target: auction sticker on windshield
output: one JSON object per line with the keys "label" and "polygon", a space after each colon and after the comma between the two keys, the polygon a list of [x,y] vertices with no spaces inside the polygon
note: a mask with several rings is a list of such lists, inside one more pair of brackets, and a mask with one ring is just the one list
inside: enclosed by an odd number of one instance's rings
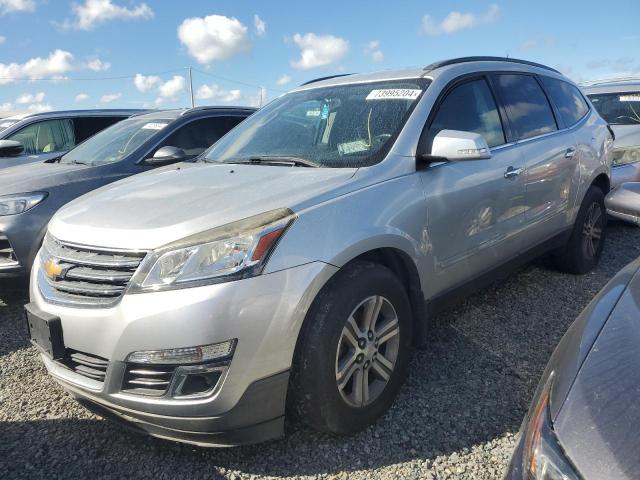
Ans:
{"label": "auction sticker on windshield", "polygon": [[619,101],[624,102],[640,102],[640,94],[629,94],[627,95],[622,95],[619,97]]}
{"label": "auction sticker on windshield", "polygon": [[141,128],[143,129],[160,130],[167,126],[167,123],[147,123]]}
{"label": "auction sticker on windshield", "polygon": [[417,89],[377,89],[373,90],[367,95],[366,100],[384,100],[393,99],[414,100],[419,97],[423,90]]}

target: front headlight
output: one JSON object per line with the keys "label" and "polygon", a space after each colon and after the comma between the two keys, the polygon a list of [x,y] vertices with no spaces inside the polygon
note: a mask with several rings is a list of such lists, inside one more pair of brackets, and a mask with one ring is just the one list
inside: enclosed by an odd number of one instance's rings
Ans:
{"label": "front headlight", "polygon": [[577,472],[575,468],[567,457],[554,432],[549,409],[550,394],[552,377],[545,387],[527,425],[527,429],[524,433],[525,437],[523,456],[523,472],[526,480],[580,480],[581,476]]}
{"label": "front headlight", "polygon": [[640,160],[640,146],[634,146],[628,147],[615,148],[612,153],[613,162],[613,166],[619,166],[639,162]]}
{"label": "front headlight", "polygon": [[28,211],[46,198],[47,194],[46,192],[32,192],[28,193],[7,195],[0,196],[0,216],[16,215]]}
{"label": "front headlight", "polygon": [[288,209],[277,209],[179,240],[154,251],[145,259],[132,280],[128,293],[134,293],[192,287],[201,285],[250,277],[261,273],[269,256],[284,233],[296,216]]}

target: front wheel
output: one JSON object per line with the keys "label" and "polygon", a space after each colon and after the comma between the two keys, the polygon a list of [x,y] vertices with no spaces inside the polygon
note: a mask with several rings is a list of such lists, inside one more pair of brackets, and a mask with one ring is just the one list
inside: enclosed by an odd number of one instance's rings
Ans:
{"label": "front wheel", "polygon": [[289,395],[292,412],[302,421],[319,430],[340,434],[354,433],[367,427],[390,408],[405,378],[410,354],[412,329],[410,304],[404,286],[391,271],[383,266],[367,262],[354,262],[336,275],[318,295],[307,316],[296,352]]}
{"label": "front wheel", "polygon": [[597,266],[603,250],[606,236],[607,220],[603,192],[598,186],[591,186],[585,196],[572,231],[568,244],[562,252],[556,256],[556,264],[560,270],[570,273],[583,274],[588,272]]}

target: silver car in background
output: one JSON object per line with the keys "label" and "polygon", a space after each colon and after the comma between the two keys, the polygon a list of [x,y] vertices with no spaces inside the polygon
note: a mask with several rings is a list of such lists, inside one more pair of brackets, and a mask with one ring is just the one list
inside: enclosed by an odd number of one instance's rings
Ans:
{"label": "silver car in background", "polygon": [[425,341],[431,316],[454,299],[539,254],[552,251],[559,269],[584,274],[597,264],[605,241],[604,195],[609,191],[611,135],[607,126],[574,84],[552,68],[524,61],[489,57],[471,57],[435,63],[423,68],[327,78],[305,84],[271,102],[223,137],[194,163],[177,164],[114,183],[71,202],[54,216],[33,268],[27,316],[31,335],[50,374],[88,408],[153,435],[201,445],[236,445],[282,437],[285,411],[317,429],[341,435],[361,430],[388,411],[402,384],[409,364],[411,346]]}
{"label": "silver car in background", "polygon": [[640,181],[640,78],[601,81],[584,84],[583,90],[602,117],[609,124],[615,135],[614,148],[613,152],[612,189],[625,182]]}

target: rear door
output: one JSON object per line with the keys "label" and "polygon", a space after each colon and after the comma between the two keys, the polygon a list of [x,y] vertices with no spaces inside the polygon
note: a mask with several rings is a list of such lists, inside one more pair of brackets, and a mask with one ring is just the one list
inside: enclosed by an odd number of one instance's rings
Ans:
{"label": "rear door", "polygon": [[429,238],[433,251],[438,279],[437,283],[445,288],[455,286],[503,263],[518,252],[518,234],[523,224],[524,181],[522,175],[504,175],[508,172],[522,171],[524,167],[523,160],[514,145],[507,144],[502,118],[487,78],[482,75],[460,80],[452,86],[436,106],[427,130],[425,151],[430,151],[432,140],[439,131],[446,129],[476,132],[483,135],[491,150],[491,158],[483,160],[449,161],[433,164],[418,172],[421,177],[427,199]]}
{"label": "rear door", "polygon": [[579,164],[577,152],[577,141],[572,131],[563,127],[556,117],[556,113],[538,78],[534,74],[514,73],[500,73],[493,76],[494,84],[504,106],[509,120],[511,140],[515,141],[518,149],[525,159],[525,224],[527,232],[527,241],[523,248],[527,249],[563,231],[570,223],[570,213],[575,200],[579,181]]}

